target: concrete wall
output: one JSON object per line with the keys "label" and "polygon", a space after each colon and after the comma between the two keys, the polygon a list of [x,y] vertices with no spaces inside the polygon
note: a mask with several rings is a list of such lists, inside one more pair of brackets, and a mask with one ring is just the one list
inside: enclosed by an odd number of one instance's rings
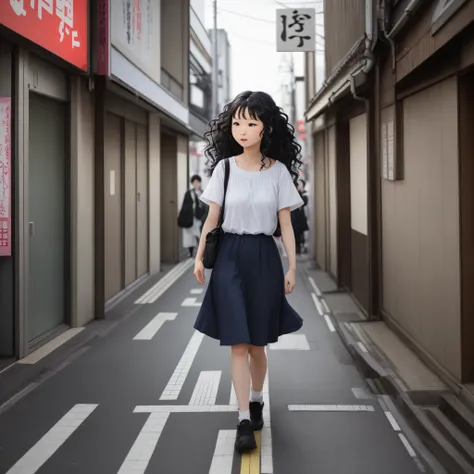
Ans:
{"label": "concrete wall", "polygon": [[160,119],[158,114],[149,114],[149,270],[150,274],[154,274],[160,271],[161,252],[160,231],[161,214],[160,197],[160,172],[161,168],[160,137]]}
{"label": "concrete wall", "polygon": [[71,81],[71,216],[72,272],[72,326],[82,326],[94,318],[94,270],[95,266],[94,253],[94,185],[94,117],[93,98],[88,89],[87,81],[75,76]]}
{"label": "concrete wall", "polygon": [[334,277],[338,277],[338,263],[337,232],[337,192],[336,169],[336,126],[331,126],[327,132],[327,155],[328,161],[327,165],[328,193],[328,219],[329,223],[328,228],[329,258],[329,262],[328,269]]}
{"label": "concrete wall", "polygon": [[384,310],[408,335],[456,378],[460,379],[461,361],[460,346],[460,277],[458,161],[457,88],[456,78],[451,78],[405,99],[403,104],[404,138],[403,154],[404,164],[404,180],[395,182],[383,181],[382,188],[383,282],[383,300]]}

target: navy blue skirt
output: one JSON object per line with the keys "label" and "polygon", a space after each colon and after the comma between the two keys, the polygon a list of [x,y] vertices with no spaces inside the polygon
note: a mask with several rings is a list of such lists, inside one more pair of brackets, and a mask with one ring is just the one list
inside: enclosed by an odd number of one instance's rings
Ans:
{"label": "navy blue skirt", "polygon": [[265,235],[247,235],[225,234],[220,244],[217,258],[211,276],[208,288],[194,326],[195,329],[214,339],[218,339],[223,347],[239,344],[249,344],[257,346],[265,346],[278,340],[279,336],[297,331],[302,327],[303,320],[289,304],[284,291],[284,272],[280,255],[273,237]]}

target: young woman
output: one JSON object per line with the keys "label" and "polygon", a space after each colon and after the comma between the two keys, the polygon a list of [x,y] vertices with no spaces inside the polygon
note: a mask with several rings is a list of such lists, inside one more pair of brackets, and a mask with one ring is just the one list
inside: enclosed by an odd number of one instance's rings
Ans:
{"label": "young woman", "polygon": [[[296,168],[301,162],[299,158],[300,148],[295,141],[293,128],[288,122],[288,118],[268,94],[261,92],[244,92],[235,98],[212,123],[206,136],[208,143],[206,154],[210,163],[211,179],[201,197],[210,207],[196,256],[194,274],[200,285],[205,282],[203,262],[206,235],[217,226],[224,195],[225,158],[229,160],[230,170],[222,229],[225,233],[221,242],[209,285],[194,327],[199,331],[220,341],[220,345],[231,346],[231,366],[233,383],[239,406],[239,418],[235,448],[240,452],[256,449],[254,431],[263,428],[263,386],[267,370],[266,345],[277,341],[280,335],[298,331],[302,326],[302,320],[287,301],[285,294],[290,294],[294,290],[296,274],[295,242],[290,212],[303,204],[294,182],[298,175]],[[288,257],[289,268],[285,276],[282,262],[273,236],[278,223]]]}

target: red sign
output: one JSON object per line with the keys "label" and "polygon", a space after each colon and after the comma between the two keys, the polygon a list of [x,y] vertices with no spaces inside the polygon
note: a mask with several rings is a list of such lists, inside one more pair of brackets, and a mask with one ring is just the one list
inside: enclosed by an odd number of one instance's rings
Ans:
{"label": "red sign", "polygon": [[11,98],[0,98],[0,256],[11,256]]}
{"label": "red sign", "polygon": [[0,0],[0,23],[86,72],[88,66],[88,0]]}

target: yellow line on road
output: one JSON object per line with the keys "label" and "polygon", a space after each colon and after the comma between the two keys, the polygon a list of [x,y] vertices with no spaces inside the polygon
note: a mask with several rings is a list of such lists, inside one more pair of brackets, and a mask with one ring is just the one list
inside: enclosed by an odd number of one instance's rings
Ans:
{"label": "yellow line on road", "polygon": [[257,448],[253,451],[242,455],[241,466],[240,474],[260,474],[261,471],[260,466],[261,442],[261,432],[255,432],[255,436],[257,444]]}

